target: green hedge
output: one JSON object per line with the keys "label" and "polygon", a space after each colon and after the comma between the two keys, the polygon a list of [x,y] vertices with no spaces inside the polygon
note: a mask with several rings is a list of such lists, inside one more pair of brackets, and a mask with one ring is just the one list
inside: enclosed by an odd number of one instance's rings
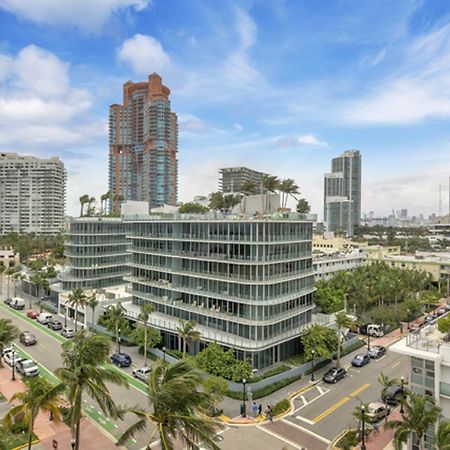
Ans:
{"label": "green hedge", "polygon": [[262,380],[278,374],[281,373],[285,372],[291,369],[291,367],[285,364],[282,364],[269,370],[263,374],[262,375],[252,376],[252,378],[247,382],[250,383],[254,383],[258,382]]}
{"label": "green hedge", "polygon": [[274,416],[276,416],[285,412],[289,410],[290,408],[290,404],[288,400],[286,399],[284,399],[275,404],[272,410]]}
{"label": "green hedge", "polygon": [[[263,388],[252,391],[252,396],[253,400],[255,400],[266,396],[300,379],[300,375],[299,376],[293,377],[273,383],[270,385]],[[226,395],[231,398],[239,400],[242,400],[242,392],[228,391]]]}
{"label": "green hedge", "polygon": [[[314,372],[324,367],[330,363],[331,361],[331,359],[326,359],[322,361],[314,365]],[[307,375],[311,374],[313,370],[312,367],[311,368],[306,371],[305,370],[305,375]]]}

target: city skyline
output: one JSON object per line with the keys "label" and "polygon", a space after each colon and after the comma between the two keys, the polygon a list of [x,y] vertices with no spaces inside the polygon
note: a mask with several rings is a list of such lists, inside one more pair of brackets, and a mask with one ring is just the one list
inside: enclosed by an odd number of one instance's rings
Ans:
{"label": "city skyline", "polygon": [[448,69],[450,50],[450,6],[444,2],[419,2],[415,1],[367,3],[291,2],[232,2],[218,6],[208,2],[173,3],[142,0],[123,0],[90,4],[68,0],[60,7],[37,1],[34,8],[23,8],[21,1],[0,1],[0,119],[0,150],[46,158],[58,155],[68,168],[68,213],[74,215],[79,211],[78,197],[85,193],[98,197],[107,190],[108,133],[107,106],[120,100],[117,94],[126,80],[140,81],[156,70],[171,90],[172,108],[179,113],[180,132],[179,147],[179,201],[190,201],[194,195],[217,191],[217,170],[221,167],[242,166],[295,179],[315,212],[322,215],[323,175],[331,158],[349,148],[359,148],[364,157],[362,210],[382,215],[404,206],[414,215],[438,212],[439,184],[447,191],[450,162],[448,123],[450,113]]}

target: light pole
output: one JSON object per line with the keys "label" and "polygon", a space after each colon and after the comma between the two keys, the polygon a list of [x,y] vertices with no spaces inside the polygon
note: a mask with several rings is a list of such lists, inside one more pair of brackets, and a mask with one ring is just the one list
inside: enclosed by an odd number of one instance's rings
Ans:
{"label": "light pole", "polygon": [[14,381],[16,380],[15,376],[15,372],[16,356],[14,348],[14,343],[11,344],[12,350],[12,376],[11,380]]}
{"label": "light pole", "polygon": [[244,419],[246,416],[246,381],[247,381],[244,377],[242,381],[243,387],[243,401],[241,409],[241,414]]}
{"label": "light pole", "polygon": [[407,319],[408,327],[408,331],[410,331],[410,309],[407,309]]}
{"label": "light pole", "polygon": [[119,326],[118,331],[118,353],[122,352],[121,351],[120,342],[121,344],[121,329]]}
{"label": "light pole", "polygon": [[76,449],[75,448],[76,441],[75,438],[72,438],[71,440],[71,444],[72,450]]}
{"label": "light pole", "polygon": [[66,329],[67,325],[67,304],[64,305],[65,309],[64,322],[64,326]]}
{"label": "light pole", "polygon": [[404,402],[405,398],[404,391],[404,376],[402,376],[401,379],[401,400],[400,413],[403,414],[404,414]]}
{"label": "light pole", "polygon": [[312,367],[311,378],[311,382],[313,382],[315,381],[314,377],[315,365],[315,350],[313,349],[311,350],[312,356]]}
{"label": "light pole", "polygon": [[165,364],[166,360],[166,347],[164,346],[162,347],[163,353],[163,361]]}
{"label": "light pole", "polygon": [[368,334],[367,349],[367,353],[371,352],[370,351],[370,339],[371,335],[369,334]]}
{"label": "light pole", "polygon": [[361,405],[362,426],[362,441],[361,450],[366,450],[365,439],[365,406],[363,405]]}

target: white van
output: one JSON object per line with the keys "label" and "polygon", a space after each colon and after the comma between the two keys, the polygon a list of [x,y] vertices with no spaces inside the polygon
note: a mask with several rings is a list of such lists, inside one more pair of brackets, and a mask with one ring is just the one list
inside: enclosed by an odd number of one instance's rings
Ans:
{"label": "white van", "polygon": [[376,324],[369,324],[367,327],[367,334],[374,337],[380,337],[384,336],[384,330],[382,325]]}
{"label": "white van", "polygon": [[14,309],[19,310],[23,310],[25,307],[25,300],[21,298],[17,297],[14,297],[11,301],[10,306]]}
{"label": "white van", "polygon": [[52,315],[46,312],[45,313],[41,313],[37,318],[37,321],[42,324],[46,324],[53,319]]}

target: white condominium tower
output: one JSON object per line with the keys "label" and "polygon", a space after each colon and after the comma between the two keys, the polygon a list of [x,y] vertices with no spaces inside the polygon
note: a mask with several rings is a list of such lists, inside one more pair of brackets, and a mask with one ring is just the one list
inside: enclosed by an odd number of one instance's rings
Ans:
{"label": "white condominium tower", "polygon": [[22,156],[15,153],[0,153],[0,235],[13,232],[20,233],[55,234],[62,230],[64,223],[66,183],[66,172],[63,162],[56,157],[48,159],[40,159],[30,156]]}

